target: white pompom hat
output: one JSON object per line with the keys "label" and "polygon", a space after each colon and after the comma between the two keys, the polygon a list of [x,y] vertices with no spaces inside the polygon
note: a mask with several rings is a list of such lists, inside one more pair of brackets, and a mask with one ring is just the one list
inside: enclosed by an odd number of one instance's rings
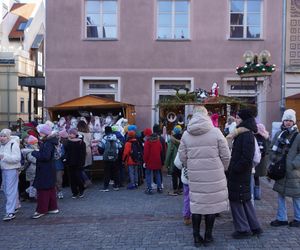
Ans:
{"label": "white pompom hat", "polygon": [[296,122],[296,112],[292,109],[288,109],[286,110],[285,110],[283,115],[282,117],[282,121],[288,120],[292,120],[295,124]]}

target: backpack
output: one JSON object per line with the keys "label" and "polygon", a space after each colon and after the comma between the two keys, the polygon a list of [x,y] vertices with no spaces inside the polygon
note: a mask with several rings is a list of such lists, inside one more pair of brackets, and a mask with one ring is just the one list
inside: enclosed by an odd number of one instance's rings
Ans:
{"label": "backpack", "polygon": [[139,164],[143,163],[143,150],[141,146],[138,142],[131,142],[131,147],[130,156],[134,162],[139,163]]}
{"label": "backpack", "polygon": [[103,160],[106,161],[116,161],[118,158],[118,151],[117,144],[115,140],[107,139],[105,143],[105,146],[103,154]]}
{"label": "backpack", "polygon": [[55,145],[54,152],[54,159],[57,160],[61,159],[62,155],[62,146],[60,143],[57,145]]}
{"label": "backpack", "polygon": [[260,148],[257,141],[255,137],[254,136],[255,150],[253,160],[253,165],[254,167],[258,165],[260,163],[261,159],[261,153]]}

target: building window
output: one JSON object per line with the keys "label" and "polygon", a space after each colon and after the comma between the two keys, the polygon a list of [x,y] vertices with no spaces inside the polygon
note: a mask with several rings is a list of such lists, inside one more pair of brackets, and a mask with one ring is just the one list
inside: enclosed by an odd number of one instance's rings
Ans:
{"label": "building window", "polygon": [[190,9],[190,0],[158,0],[157,9],[157,39],[172,39],[176,40],[189,39],[190,37],[189,23]]}
{"label": "building window", "polygon": [[117,0],[85,0],[85,9],[86,31],[86,38],[111,39],[117,39]]}
{"label": "building window", "polygon": [[20,113],[24,113],[25,111],[25,103],[24,98],[20,98]]}
{"label": "building window", "polygon": [[83,87],[84,95],[93,95],[113,100],[118,100],[118,89],[119,87],[118,80],[113,80],[107,79],[109,80],[88,79],[90,80],[83,80]]}
{"label": "building window", "polygon": [[21,22],[19,25],[17,30],[20,31],[24,31],[27,25],[27,22]]}
{"label": "building window", "polygon": [[263,0],[230,0],[230,38],[254,39],[262,38],[262,8]]}

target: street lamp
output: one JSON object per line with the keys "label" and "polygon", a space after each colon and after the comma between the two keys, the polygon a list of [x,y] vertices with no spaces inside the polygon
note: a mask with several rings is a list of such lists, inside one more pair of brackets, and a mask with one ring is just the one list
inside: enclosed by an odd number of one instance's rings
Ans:
{"label": "street lamp", "polygon": [[258,78],[256,77],[270,76],[275,70],[276,65],[274,64],[270,64],[269,61],[271,57],[270,51],[266,50],[262,50],[258,55],[254,53],[250,50],[246,50],[243,56],[245,63],[243,66],[238,66],[236,69],[236,73],[242,78],[246,78],[253,77]]}

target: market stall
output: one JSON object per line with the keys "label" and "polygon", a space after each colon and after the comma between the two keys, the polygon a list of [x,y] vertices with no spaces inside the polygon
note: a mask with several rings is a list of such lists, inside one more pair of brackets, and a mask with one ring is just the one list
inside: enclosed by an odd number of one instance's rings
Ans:
{"label": "market stall", "polygon": [[85,96],[70,100],[47,108],[51,119],[55,125],[55,129],[59,131],[64,129],[68,130],[69,128],[76,127],[79,120],[84,120],[88,125],[93,138],[92,143],[93,164],[90,170],[93,174],[101,175],[103,171],[103,166],[102,157],[99,152],[98,147],[99,142],[104,134],[104,130],[106,126],[117,126],[120,130],[118,131],[122,133],[124,125],[129,124],[135,124],[135,109],[134,105],[90,95]]}
{"label": "market stall", "polygon": [[167,131],[170,132],[174,126],[174,125],[179,124],[183,126],[187,123],[192,114],[193,108],[196,105],[204,105],[212,118],[216,117],[216,122],[219,128],[223,131],[228,115],[235,115],[240,107],[248,104],[243,103],[242,101],[236,98],[220,95],[214,95],[212,96],[207,93],[200,96],[202,93],[196,92],[188,92],[184,94],[176,94],[175,98],[167,101],[160,102],[157,106],[159,109],[159,120],[160,124],[167,127]]}
{"label": "market stall", "polygon": [[47,108],[52,121],[59,120],[60,117],[67,116],[71,115],[75,117],[84,116],[98,116],[103,115],[110,113],[114,116],[118,116],[123,117],[127,119],[129,124],[135,124],[135,109],[134,105],[103,98],[91,95],[85,96],[70,100]]}

